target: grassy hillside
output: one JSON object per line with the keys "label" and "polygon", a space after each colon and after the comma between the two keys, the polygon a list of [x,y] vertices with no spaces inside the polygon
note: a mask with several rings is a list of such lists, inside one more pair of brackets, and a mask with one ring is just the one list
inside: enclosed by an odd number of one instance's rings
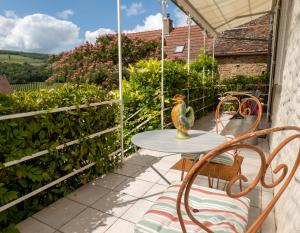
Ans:
{"label": "grassy hillside", "polygon": [[48,56],[47,54],[31,53],[15,51],[4,50],[0,50],[0,62],[11,63],[15,63],[22,64],[27,63],[33,65],[40,66],[38,65],[43,65],[47,63]]}
{"label": "grassy hillside", "polygon": [[0,50],[0,75],[5,75],[11,84],[23,84],[37,82],[43,82],[49,78],[50,74],[47,68],[49,55],[45,54],[24,52],[5,50]]}

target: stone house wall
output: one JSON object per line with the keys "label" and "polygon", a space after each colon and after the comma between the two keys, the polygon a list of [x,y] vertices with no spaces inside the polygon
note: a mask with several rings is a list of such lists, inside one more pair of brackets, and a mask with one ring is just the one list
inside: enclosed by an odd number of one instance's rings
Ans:
{"label": "stone house wall", "polygon": [[216,58],[218,63],[219,67],[218,66],[220,77],[223,78],[230,78],[237,75],[246,75],[251,76],[260,75],[264,72],[266,72],[267,66],[267,54],[263,54],[265,55],[258,55],[230,56],[226,56],[218,57]]}
{"label": "stone house wall", "polygon": [[[300,0],[285,0],[281,2],[281,14],[279,24],[278,43],[276,59],[275,77],[274,84],[273,96],[272,113],[271,117],[272,121],[272,126],[293,125],[300,126]],[[275,215],[278,233],[295,233],[300,232],[300,169],[298,169],[296,176],[292,180],[286,191],[280,199],[275,208]],[[290,168],[294,161],[299,150],[299,140],[285,149],[274,163],[274,167],[279,164],[283,163],[287,164]],[[271,151],[290,132],[274,134],[270,139],[270,143]],[[277,192],[279,187],[276,187]]]}

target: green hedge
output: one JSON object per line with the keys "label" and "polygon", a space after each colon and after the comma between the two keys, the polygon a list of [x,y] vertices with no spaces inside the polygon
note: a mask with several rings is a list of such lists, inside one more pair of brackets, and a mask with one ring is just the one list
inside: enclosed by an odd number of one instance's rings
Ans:
{"label": "green hedge", "polygon": [[232,91],[245,91],[254,92],[258,90],[263,94],[259,97],[262,97],[265,104],[267,104],[269,87],[269,74],[266,73],[261,75],[253,76],[238,75],[229,79],[222,79],[217,82],[218,86],[216,86],[216,90],[218,93],[218,95],[224,95],[225,92]]}
{"label": "green hedge", "polygon": [[269,74],[267,73],[264,74],[255,76],[237,75],[231,78],[225,79],[221,79],[218,84],[225,85],[239,85],[256,84],[268,84],[269,80]]}
{"label": "green hedge", "polygon": [[[61,177],[92,162],[97,162],[94,167],[47,190],[34,197],[15,206],[0,214],[0,229],[11,223],[15,223],[30,215],[97,176],[113,169],[121,161],[118,156],[110,158],[108,155],[120,148],[118,130],[96,138],[87,140],[85,136],[116,126],[119,108],[117,104],[73,110],[65,112],[51,113],[30,117],[0,121],[0,164],[6,162],[24,157],[45,149],[51,150],[49,154],[0,170],[0,206],[41,187],[48,183]],[[91,85],[76,85],[66,84],[55,89],[26,92],[17,92],[9,96],[0,96],[0,111],[2,115],[23,112],[34,111],[44,109],[48,110],[59,107],[100,102],[114,98],[98,87]],[[70,146],[58,151],[54,148],[58,145],[80,138],[80,144]]]}
{"label": "green hedge", "polygon": [[[131,132],[134,134],[143,131],[157,129],[161,127],[160,113],[161,107],[161,61],[154,59],[149,60],[144,60],[140,61],[133,66],[128,67],[130,76],[128,81],[124,81],[125,120],[130,117],[130,120],[125,122],[125,135]],[[196,112],[196,117],[198,118],[208,112],[213,106],[216,101],[217,96],[212,87],[212,78],[208,75],[203,77],[203,73],[193,69],[188,73],[186,65],[179,61],[172,61],[166,60],[164,72],[165,107],[170,109],[164,112],[165,125],[171,122],[170,116],[172,105],[172,97],[176,94],[182,94],[187,96],[187,88],[190,88],[190,100],[201,98],[203,95],[208,96],[203,103],[211,107],[200,111],[202,107],[203,101],[199,100],[191,102],[190,104]],[[133,132],[131,131],[148,119],[152,119],[148,123],[140,127]],[[130,135],[124,139],[126,140],[127,149],[130,145]],[[134,117],[130,116],[138,112]]]}

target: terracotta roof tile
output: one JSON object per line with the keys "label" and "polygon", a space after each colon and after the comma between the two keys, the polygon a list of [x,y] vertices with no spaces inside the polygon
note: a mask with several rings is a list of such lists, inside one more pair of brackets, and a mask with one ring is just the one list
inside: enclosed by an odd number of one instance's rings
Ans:
{"label": "terracotta roof tile", "polygon": [[[236,29],[226,31],[219,36],[215,43],[215,56],[221,56],[243,54],[266,54],[268,50],[268,42],[269,16],[265,15],[244,25],[243,25]],[[172,29],[170,35],[166,36],[166,45],[165,49],[167,57],[170,59],[187,59],[188,27],[180,27]],[[198,26],[191,26],[191,59],[195,59],[198,55],[199,51],[203,49],[203,30]],[[138,38],[146,40],[159,39],[161,38],[161,30],[155,30],[153,31],[149,31],[134,33],[128,33],[127,36],[131,38]],[[206,51],[210,54],[212,54],[212,38],[206,38]],[[184,46],[185,46],[183,53],[175,53],[176,46]]]}

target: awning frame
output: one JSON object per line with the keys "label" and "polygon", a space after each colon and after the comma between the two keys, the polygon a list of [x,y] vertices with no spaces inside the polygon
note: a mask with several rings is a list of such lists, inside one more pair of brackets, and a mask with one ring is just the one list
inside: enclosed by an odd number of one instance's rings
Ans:
{"label": "awning frame", "polygon": [[211,25],[201,13],[187,0],[172,0],[173,3],[184,12],[187,14],[185,15],[191,15],[191,17],[195,23],[205,30],[206,30],[208,34],[212,37],[217,38],[219,33],[218,29],[227,24],[236,20],[248,17],[262,15],[267,14],[273,12],[276,5],[276,0],[272,0],[272,6],[270,10],[268,11],[257,12],[249,14],[241,15],[234,17],[219,25],[215,27]]}
{"label": "awning frame", "polygon": [[[172,0],[175,5],[188,15],[190,15],[194,22],[207,31],[211,36],[216,37],[217,37],[218,33],[217,32],[206,20],[189,2],[182,0]],[[184,9],[189,9],[189,11],[185,11]]]}

